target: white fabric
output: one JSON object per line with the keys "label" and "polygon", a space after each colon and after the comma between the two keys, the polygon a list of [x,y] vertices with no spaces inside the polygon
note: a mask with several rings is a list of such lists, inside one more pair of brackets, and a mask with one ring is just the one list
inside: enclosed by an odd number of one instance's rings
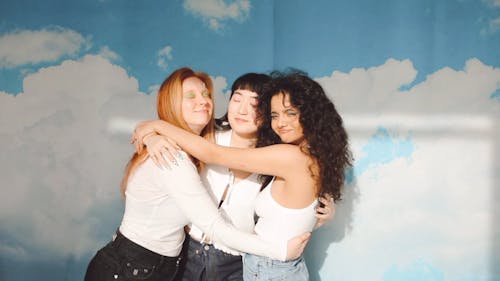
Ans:
{"label": "white fabric", "polygon": [[[216,165],[207,165],[201,175],[202,180],[211,196],[214,203],[218,205],[227,185],[228,191],[225,199],[220,209],[224,217],[230,221],[238,229],[249,233],[253,233],[254,225],[254,208],[255,200],[260,191],[261,185],[258,180],[258,174],[251,174],[246,178],[234,184],[232,174],[228,168]],[[232,130],[216,133],[216,144],[230,147],[231,141]],[[241,252],[235,250],[228,247],[222,243],[215,241],[213,246],[218,249],[234,255],[241,255]],[[196,240],[201,242],[203,232],[195,225],[191,226],[190,236]]]}
{"label": "white fabric", "polygon": [[255,228],[255,233],[269,241],[279,241],[283,239],[287,240],[303,233],[312,231],[317,219],[315,217],[315,208],[317,204],[317,200],[315,200],[307,207],[299,209],[293,209],[284,207],[274,200],[271,193],[274,178],[257,197],[255,205],[255,211],[259,218]]}
{"label": "white fabric", "polygon": [[170,169],[159,169],[150,158],[142,163],[130,177],[127,186],[125,211],[120,230],[125,237],[150,250],[165,256],[176,256],[180,253],[184,236],[183,227],[191,221],[199,227],[215,241],[221,241],[226,244],[241,251],[270,257],[275,259],[284,260],[286,256],[287,247],[287,240],[282,239],[278,244],[268,242],[254,235],[238,231],[221,217],[201,181],[196,168],[186,155],[182,153],[183,157],[177,159],[178,165],[171,165]]}

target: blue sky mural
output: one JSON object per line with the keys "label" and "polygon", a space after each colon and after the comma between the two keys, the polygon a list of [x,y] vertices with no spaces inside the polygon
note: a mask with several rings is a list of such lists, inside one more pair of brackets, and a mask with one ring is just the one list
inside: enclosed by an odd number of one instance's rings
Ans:
{"label": "blue sky mural", "polygon": [[132,148],[127,141],[136,121],[155,118],[155,90],[173,69],[187,65],[210,74],[215,84],[217,115],[224,113],[229,88],[235,78],[246,72],[264,72],[293,66],[306,71],[323,85],[344,118],[356,160],[352,180],[346,188],[346,196],[338,205],[335,220],[315,233],[305,254],[312,280],[424,280],[473,281],[500,280],[500,230],[498,225],[500,200],[499,186],[500,116],[500,2],[496,0],[396,0],[312,1],[290,0],[261,1],[185,0],[168,1],[146,0],[45,1],[20,0],[0,2],[0,175],[3,182],[0,195],[0,280],[81,280],[91,255],[107,241],[120,222],[123,209],[118,186]]}

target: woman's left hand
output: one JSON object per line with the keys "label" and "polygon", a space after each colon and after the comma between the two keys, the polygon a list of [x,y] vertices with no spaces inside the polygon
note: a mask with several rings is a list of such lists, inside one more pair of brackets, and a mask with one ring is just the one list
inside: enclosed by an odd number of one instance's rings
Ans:
{"label": "woman's left hand", "polygon": [[319,228],[327,222],[333,219],[336,209],[335,210],[335,205],[331,196],[328,194],[318,198],[319,202],[323,204],[322,208],[319,203],[317,207],[316,208],[316,218],[318,219],[316,225],[315,224],[315,229]]}
{"label": "woman's left hand", "polygon": [[164,136],[152,134],[144,138],[144,144],[150,157],[158,167],[163,167],[167,168],[171,165],[166,161],[168,160],[175,165],[178,161],[174,158],[179,156],[180,147],[176,146],[178,145],[170,139]]}

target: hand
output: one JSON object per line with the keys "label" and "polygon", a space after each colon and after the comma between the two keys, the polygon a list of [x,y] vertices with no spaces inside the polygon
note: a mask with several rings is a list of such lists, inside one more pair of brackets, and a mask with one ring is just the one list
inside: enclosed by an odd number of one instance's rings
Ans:
{"label": "hand", "polygon": [[166,159],[175,164],[177,160],[174,158],[179,155],[180,147],[177,146],[177,144],[167,137],[162,136],[154,134],[149,134],[144,139],[144,144],[150,157],[158,167],[164,167],[168,169],[169,165]]}
{"label": "hand", "polygon": [[319,202],[323,204],[322,208],[319,203],[316,208],[316,218],[318,219],[316,224],[314,228],[316,229],[320,227],[326,223],[327,222],[333,219],[336,210],[335,205],[331,196],[332,195],[327,194],[323,196],[318,198]]}
{"label": "hand", "polygon": [[305,233],[290,239],[287,244],[287,255],[286,260],[291,260],[296,259],[301,256],[310,238],[311,234],[311,232],[307,232]]}
{"label": "hand", "polygon": [[138,124],[135,129],[131,137],[130,143],[134,144],[136,152],[138,153],[142,152],[143,147],[144,149],[143,142],[145,137],[149,135],[156,134],[155,127],[155,122],[160,120],[155,120],[151,121],[145,121]]}

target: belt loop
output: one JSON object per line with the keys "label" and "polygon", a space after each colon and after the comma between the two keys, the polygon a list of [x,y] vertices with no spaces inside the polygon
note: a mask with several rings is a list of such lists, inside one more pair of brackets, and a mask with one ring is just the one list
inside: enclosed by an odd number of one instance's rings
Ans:
{"label": "belt loop", "polygon": [[120,232],[118,228],[115,233],[113,235],[112,245],[117,248],[121,245],[123,240],[123,236]]}

